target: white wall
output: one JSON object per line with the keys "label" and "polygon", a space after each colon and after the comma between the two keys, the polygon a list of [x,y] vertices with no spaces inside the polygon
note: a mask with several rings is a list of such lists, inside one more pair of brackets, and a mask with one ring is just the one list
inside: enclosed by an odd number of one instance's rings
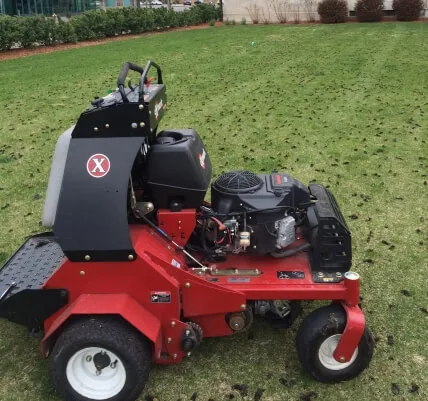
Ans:
{"label": "white wall", "polygon": [[[254,9],[254,5],[259,9],[259,23],[263,23],[263,20],[269,19],[273,23],[279,22],[277,16],[278,12],[275,12],[275,8],[282,16],[286,16],[288,21],[292,22],[298,19],[301,21],[306,21],[310,19],[314,19],[319,20],[319,16],[317,12],[317,5],[320,0],[224,0],[224,20],[235,20],[238,24],[244,17],[250,23],[252,19],[248,8]],[[354,11],[357,0],[348,0],[349,11]],[[393,0],[384,0],[385,10],[392,10],[392,4]]]}
{"label": "white wall", "polygon": [[250,23],[252,19],[250,9],[255,10],[255,5],[259,12],[259,23],[264,23],[268,20],[272,23],[279,22],[277,17],[279,13],[282,17],[286,17],[289,22],[297,20],[304,21],[311,18],[320,19],[316,11],[318,2],[320,0],[224,0],[223,11],[224,9],[224,20],[234,20],[238,23],[244,18]]}

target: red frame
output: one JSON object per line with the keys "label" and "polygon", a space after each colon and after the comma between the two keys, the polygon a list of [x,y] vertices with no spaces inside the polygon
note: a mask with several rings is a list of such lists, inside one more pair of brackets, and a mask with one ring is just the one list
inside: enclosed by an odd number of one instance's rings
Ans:
{"label": "red frame", "polygon": [[[246,282],[237,282],[226,276],[214,277],[209,274],[202,275],[187,266],[181,252],[177,251],[155,230],[145,225],[130,225],[130,234],[137,257],[135,261],[117,262],[71,262],[67,259],[45,283],[44,288],[66,288],[69,293],[69,304],[44,321],[45,336],[42,341],[43,355],[48,355],[51,342],[72,315],[118,314],[153,341],[154,347],[154,363],[173,364],[181,361],[187,354],[180,349],[180,341],[188,319],[202,326],[205,338],[233,334],[225,319],[227,313],[242,311],[249,300],[330,300],[342,303],[347,315],[347,324],[334,356],[339,362],[349,361],[361,338],[365,325],[364,315],[359,306],[359,280],[344,279],[341,283],[313,283],[311,269],[306,252],[291,257],[280,259],[250,254],[232,255],[217,267],[221,269],[231,268],[258,269],[263,273],[258,276],[246,276]],[[196,210],[177,212],[162,210],[158,215],[161,228],[179,244],[184,246],[196,225]],[[306,276],[302,279],[281,280],[277,278],[277,270],[286,271],[302,271]],[[152,303],[151,293],[165,292],[170,294],[170,303]]]}

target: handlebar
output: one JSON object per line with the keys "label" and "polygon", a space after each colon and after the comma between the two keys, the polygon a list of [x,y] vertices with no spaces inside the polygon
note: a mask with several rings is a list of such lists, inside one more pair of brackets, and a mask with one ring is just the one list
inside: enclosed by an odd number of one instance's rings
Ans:
{"label": "handlebar", "polygon": [[124,89],[125,81],[129,71],[130,70],[137,72],[141,74],[139,82],[139,86],[138,90],[139,96],[139,101],[143,100],[144,92],[144,86],[147,81],[147,75],[149,71],[152,66],[157,70],[157,84],[163,84],[162,74],[160,66],[153,61],[149,60],[144,68],[135,64],[131,62],[125,62],[123,65],[118,78],[117,81],[118,88],[121,95],[124,103],[129,103],[129,100],[126,95]]}

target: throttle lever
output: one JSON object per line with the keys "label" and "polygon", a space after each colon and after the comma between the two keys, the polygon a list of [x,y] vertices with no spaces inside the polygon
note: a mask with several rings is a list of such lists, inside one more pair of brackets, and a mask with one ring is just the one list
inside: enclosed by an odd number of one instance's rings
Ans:
{"label": "throttle lever", "polygon": [[102,103],[104,102],[104,98],[97,98],[91,101],[91,105],[93,105],[95,107],[100,108]]}

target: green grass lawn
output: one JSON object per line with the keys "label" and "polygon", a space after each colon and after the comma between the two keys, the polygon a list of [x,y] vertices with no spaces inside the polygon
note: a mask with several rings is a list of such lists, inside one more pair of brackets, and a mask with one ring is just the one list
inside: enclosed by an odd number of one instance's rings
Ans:
{"label": "green grass lawn", "polygon": [[[363,304],[368,323],[376,338],[375,354],[370,368],[355,380],[338,385],[325,385],[315,382],[304,373],[297,359],[293,338],[301,319],[288,331],[276,331],[257,321],[250,332],[232,337],[205,340],[193,357],[179,366],[154,366],[146,391],[139,399],[165,401],[188,400],[197,392],[197,400],[253,400],[257,389],[264,389],[262,401],[299,400],[310,391],[316,392],[319,400],[428,400],[428,350],[427,299],[428,108],[428,23],[369,24],[282,26],[237,26],[161,34],[96,46],[0,62],[0,260],[5,260],[21,244],[25,237],[42,229],[39,225],[52,154],[57,137],[76,120],[91,99],[113,89],[122,63],[127,60],[142,64],[150,58],[162,65],[169,98],[169,109],[161,127],[193,127],[201,134],[210,153],[215,175],[230,169],[248,169],[258,172],[268,172],[276,168],[290,173],[303,182],[317,181],[329,186],[336,196],[353,234],[354,269],[362,275]],[[48,376],[48,362],[40,358],[37,338],[30,337],[24,328],[0,321],[0,401],[58,400]],[[249,385],[248,397],[244,397],[230,387],[237,383]],[[392,394],[392,383],[398,385],[399,395]],[[419,391],[409,392],[413,384],[419,386]],[[313,306],[306,305],[305,314]]]}

